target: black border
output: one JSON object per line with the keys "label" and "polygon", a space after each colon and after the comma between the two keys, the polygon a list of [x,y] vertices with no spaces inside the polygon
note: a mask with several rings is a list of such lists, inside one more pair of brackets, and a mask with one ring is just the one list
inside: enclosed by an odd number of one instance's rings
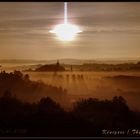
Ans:
{"label": "black border", "polygon": [[22,2],[20,3],[25,2],[140,2],[140,0],[0,0],[0,2]]}
{"label": "black border", "polygon": [[[110,137],[104,136],[106,137],[99,137],[101,136],[97,137],[98,136],[94,137],[1,137],[0,135],[0,139],[6,139],[4,140],[13,139],[11,140],[15,139],[13,140],[22,139],[53,139],[51,140],[58,139],[62,140],[65,139],[70,139],[68,140],[73,139],[108,139],[106,140],[113,139],[140,139],[140,137],[124,137],[126,136],[122,137]],[[128,2],[132,3],[136,2],[136,3],[138,2],[139,4],[140,0],[139,1],[137,0],[130,0],[132,1],[128,0],[127,1],[123,0],[12,0],[14,1],[10,0],[0,0],[0,2],[11,2],[13,3],[18,2],[22,3],[23,2],[120,2],[118,3],[123,2]]]}

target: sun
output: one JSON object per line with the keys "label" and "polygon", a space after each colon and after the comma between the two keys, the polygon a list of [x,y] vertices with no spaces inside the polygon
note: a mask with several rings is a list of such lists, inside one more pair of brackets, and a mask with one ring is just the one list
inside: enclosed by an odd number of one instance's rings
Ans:
{"label": "sun", "polygon": [[72,24],[64,23],[65,24],[60,24],[55,26],[53,30],[49,31],[52,33],[55,33],[58,37],[60,40],[65,41],[71,41],[75,39],[76,34],[82,32],[79,28],[78,26]]}
{"label": "sun", "polygon": [[68,10],[67,6],[67,2],[64,2],[64,24],[59,24],[54,27],[54,29],[49,31],[49,32],[54,33],[57,35],[60,40],[65,41],[70,41],[74,40],[76,35],[81,32],[82,32],[79,28],[79,27],[73,24],[69,24],[67,20],[68,20],[67,10]]}

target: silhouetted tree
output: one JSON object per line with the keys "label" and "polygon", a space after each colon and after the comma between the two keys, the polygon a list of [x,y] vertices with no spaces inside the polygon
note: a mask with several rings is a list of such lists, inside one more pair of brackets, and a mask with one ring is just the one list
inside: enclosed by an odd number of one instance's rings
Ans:
{"label": "silhouetted tree", "polygon": [[12,96],[12,94],[10,90],[6,90],[3,95],[4,98],[11,98]]}
{"label": "silhouetted tree", "polygon": [[105,100],[101,101],[95,98],[84,99],[80,100],[74,104],[74,106],[73,113],[77,116],[86,120],[90,121],[90,122],[95,124],[98,126],[104,126],[113,128],[122,127],[122,128],[127,127],[132,125],[131,122],[132,121],[134,116],[133,117],[132,113],[126,103],[126,102],[124,98],[120,96],[119,97],[115,96],[112,100]]}
{"label": "silhouetted tree", "polygon": [[27,81],[31,80],[30,79],[29,75],[27,74],[25,74],[24,79]]}
{"label": "silhouetted tree", "polygon": [[38,111],[42,113],[58,113],[62,111],[64,110],[60,107],[60,105],[53,101],[51,98],[48,97],[44,98],[46,97],[42,98],[38,104]]}

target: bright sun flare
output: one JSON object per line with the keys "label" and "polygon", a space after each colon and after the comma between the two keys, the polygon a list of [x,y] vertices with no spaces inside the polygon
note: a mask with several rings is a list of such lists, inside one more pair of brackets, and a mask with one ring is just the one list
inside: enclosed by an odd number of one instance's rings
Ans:
{"label": "bright sun flare", "polygon": [[74,40],[74,39],[77,34],[78,33],[82,32],[79,28],[78,26],[71,24],[67,23],[67,18],[68,20],[67,15],[67,2],[64,2],[64,24],[62,24],[56,25],[54,29],[49,32],[54,33],[55,33],[58,37],[60,40],[65,41],[70,41]]}
{"label": "bright sun flare", "polygon": [[65,41],[70,41],[74,40],[75,37],[77,33],[83,32],[78,28],[78,26],[71,24],[70,24],[64,23],[66,24],[62,24],[56,25],[54,29],[49,32],[54,33],[57,35],[60,40]]}

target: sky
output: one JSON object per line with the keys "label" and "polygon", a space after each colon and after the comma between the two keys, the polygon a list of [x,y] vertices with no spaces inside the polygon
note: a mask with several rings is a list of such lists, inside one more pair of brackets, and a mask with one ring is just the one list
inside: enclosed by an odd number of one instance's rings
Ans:
{"label": "sky", "polygon": [[140,59],[140,2],[86,2],[68,2],[68,22],[77,25],[84,32],[77,34],[75,40],[68,42],[62,41],[58,39],[56,35],[48,32],[53,29],[55,25],[63,23],[63,18],[64,14],[63,9],[63,2],[0,2],[0,59],[34,59],[38,60],[59,59],[64,58],[87,59],[118,59],[127,58],[125,59],[133,58]]}

